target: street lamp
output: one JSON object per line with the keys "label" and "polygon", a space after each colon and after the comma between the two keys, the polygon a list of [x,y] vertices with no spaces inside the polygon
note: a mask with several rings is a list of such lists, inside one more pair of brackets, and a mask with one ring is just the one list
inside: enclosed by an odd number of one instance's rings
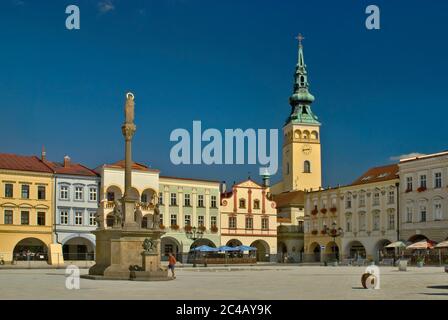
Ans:
{"label": "street lamp", "polygon": [[[203,231],[195,227],[193,227],[191,228],[185,232],[187,238],[192,240],[193,242],[193,243],[197,240],[202,238],[203,236]],[[194,253],[193,267],[196,267],[196,250]]]}
{"label": "street lamp", "polygon": [[338,260],[339,262],[339,253],[336,254],[336,245],[335,241],[337,237],[339,237],[343,235],[343,230],[340,226],[338,229],[335,220],[332,224],[332,228],[330,228],[327,226],[326,225],[324,229],[326,234],[331,235],[329,236],[333,238],[333,251],[335,254],[337,262]]}

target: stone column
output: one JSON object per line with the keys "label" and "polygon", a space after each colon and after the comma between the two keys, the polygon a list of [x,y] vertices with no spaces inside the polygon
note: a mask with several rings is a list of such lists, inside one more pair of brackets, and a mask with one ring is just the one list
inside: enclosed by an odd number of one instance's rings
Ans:
{"label": "stone column", "polygon": [[122,133],[125,139],[125,192],[122,201],[122,209],[124,221],[124,229],[139,229],[139,225],[135,220],[134,211],[135,213],[135,204],[138,199],[133,199],[131,195],[132,181],[132,140],[136,130],[136,127],[134,123],[134,96],[131,92],[126,95],[125,114],[125,122],[122,126]]}

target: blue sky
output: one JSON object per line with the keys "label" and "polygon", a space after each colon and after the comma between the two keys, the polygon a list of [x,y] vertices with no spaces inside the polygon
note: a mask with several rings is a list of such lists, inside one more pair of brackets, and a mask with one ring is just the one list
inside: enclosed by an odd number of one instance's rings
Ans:
{"label": "blue sky", "polygon": [[[120,130],[125,91],[131,90],[136,94],[137,131],[134,141],[134,159],[161,170],[162,174],[232,181],[245,179],[250,171],[255,177],[259,166],[174,166],[169,162],[170,134],[175,127],[191,129],[193,120],[201,120],[204,128],[281,128],[290,111],[287,99],[291,93],[297,54],[296,33],[304,33],[305,58],[312,92],[316,98],[313,109],[322,122],[323,173],[324,185],[347,184],[370,167],[390,163],[392,157],[414,152],[429,153],[448,149],[446,129],[448,114],[446,95],[448,67],[448,45],[446,41],[448,2],[415,0],[377,1],[298,1],[236,0],[96,1],[92,0],[52,1],[6,0],[0,3],[0,32],[2,43],[0,54],[1,135],[0,152],[24,154],[39,154],[43,144],[50,159],[61,160],[66,153],[76,161],[92,167],[122,159],[123,142]],[[65,7],[75,3],[81,8],[81,31],[68,31],[65,27]],[[365,7],[375,3],[381,8],[381,30],[370,31],[365,28]]]}

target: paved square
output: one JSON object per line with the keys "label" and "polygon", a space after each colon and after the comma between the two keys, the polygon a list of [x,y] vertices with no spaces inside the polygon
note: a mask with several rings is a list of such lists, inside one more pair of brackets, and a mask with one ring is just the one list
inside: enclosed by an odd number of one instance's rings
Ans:
{"label": "paved square", "polygon": [[[381,267],[381,290],[363,290],[360,281],[364,268],[358,267],[280,266],[233,267],[229,269],[224,267],[214,268],[178,268],[176,280],[165,282],[98,281],[81,279],[81,288],[77,290],[67,290],[65,286],[65,274],[63,269],[55,270],[30,269],[26,270],[0,270],[0,282],[2,287],[0,299],[196,299],[200,300],[213,299],[265,299],[270,300],[281,299],[433,299],[448,299],[448,274],[440,267],[409,268],[407,272],[399,272],[397,268]],[[87,269],[82,269],[81,274],[87,273]]]}

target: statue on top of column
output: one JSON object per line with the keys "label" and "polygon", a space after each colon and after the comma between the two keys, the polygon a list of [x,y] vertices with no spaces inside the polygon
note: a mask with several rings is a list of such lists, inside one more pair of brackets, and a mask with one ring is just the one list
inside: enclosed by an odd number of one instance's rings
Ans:
{"label": "statue on top of column", "polygon": [[128,124],[133,124],[134,122],[134,105],[135,107],[134,100],[134,95],[130,92],[126,94],[127,100],[126,98],[125,111],[125,123]]}

